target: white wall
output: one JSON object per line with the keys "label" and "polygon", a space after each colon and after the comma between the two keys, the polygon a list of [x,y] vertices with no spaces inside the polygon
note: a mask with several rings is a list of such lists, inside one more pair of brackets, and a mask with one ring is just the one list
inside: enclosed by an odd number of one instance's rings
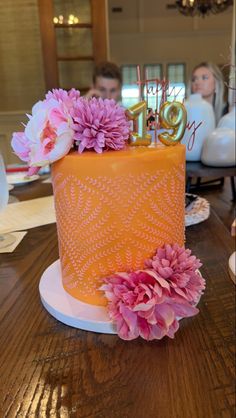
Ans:
{"label": "white wall", "polygon": [[[119,64],[167,63],[180,62],[186,62],[187,73],[189,73],[194,66],[202,61],[212,61],[218,64],[222,65],[230,62],[230,49],[232,26],[232,18],[233,8],[231,7],[226,11],[217,15],[211,15],[204,18],[200,17],[196,17],[192,18],[181,15],[177,10],[166,10],[166,3],[174,3],[174,1],[150,0],[109,0],[110,55],[112,60]],[[122,13],[112,13],[112,6],[119,6],[123,8]]]}

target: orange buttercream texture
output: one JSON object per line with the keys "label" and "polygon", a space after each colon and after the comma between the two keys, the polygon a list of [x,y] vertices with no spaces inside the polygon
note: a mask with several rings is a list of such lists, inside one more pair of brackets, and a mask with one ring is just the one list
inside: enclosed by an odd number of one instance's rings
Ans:
{"label": "orange buttercream texture", "polygon": [[185,146],[179,145],[171,147],[131,147],[123,151],[111,151],[100,154],[91,151],[80,154],[73,152],[55,163],[52,170],[60,256],[62,270],[63,284],[66,291],[76,298],[87,303],[97,305],[106,305],[106,300],[98,289],[103,282],[103,278],[117,271],[126,271],[144,268],[144,260],[151,257],[157,248],[166,243],[184,245],[184,204],[185,182]]}

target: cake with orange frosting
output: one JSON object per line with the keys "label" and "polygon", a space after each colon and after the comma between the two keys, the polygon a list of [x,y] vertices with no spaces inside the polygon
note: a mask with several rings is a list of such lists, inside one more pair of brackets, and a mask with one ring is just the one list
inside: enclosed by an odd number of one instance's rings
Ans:
{"label": "cake with orange frosting", "polygon": [[144,268],[144,262],[154,254],[156,249],[166,243],[184,245],[184,206],[185,184],[185,146],[179,144],[173,147],[166,147],[162,145],[146,147],[130,147],[116,152],[110,151],[100,154],[90,151],[80,154],[76,151],[71,152],[63,158],[53,163],[52,168],[52,176],[54,192],[63,287],[69,294],[83,302],[95,305],[106,305],[107,301],[99,289],[103,282],[104,278],[115,272],[136,270]]}
{"label": "cake with orange frosting", "polygon": [[[187,120],[186,110],[181,102],[164,102],[160,105],[158,123],[165,130],[157,136],[162,144],[149,146],[151,138],[146,132],[146,104],[143,100],[126,110],[111,100],[81,98],[79,91],[58,89],[48,92],[44,100],[35,104],[24,131],[13,133],[12,146],[16,154],[29,165],[28,176],[37,173],[41,167],[51,163],[60,258],[60,263],[55,262],[44,272],[39,286],[42,303],[50,314],[64,323],[84,329],[99,332],[117,333],[124,341],[140,337],[147,340],[160,339],[166,336],[173,338],[181,318],[194,316],[199,312],[196,307],[205,287],[205,281],[198,272],[201,262],[184,247],[185,195],[185,146],[179,143],[184,133]],[[134,132],[130,132],[130,119],[138,122],[134,124]],[[61,264],[61,275],[57,270]],[[66,291],[61,291],[61,283]]]}

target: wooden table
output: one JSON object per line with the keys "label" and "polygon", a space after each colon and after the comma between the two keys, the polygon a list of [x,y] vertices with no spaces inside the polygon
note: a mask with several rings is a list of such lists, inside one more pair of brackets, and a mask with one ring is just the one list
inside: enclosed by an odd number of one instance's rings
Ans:
{"label": "wooden table", "polygon": [[0,255],[0,349],[1,353],[0,378],[0,418],[30,417],[135,418],[234,418],[234,408],[234,285],[228,273],[228,259],[233,250],[233,240],[229,232],[212,210],[209,220],[187,229],[187,246],[205,263],[201,270],[207,282],[207,289],[199,304],[200,312],[196,317],[183,320],[174,340],[167,338],[160,341],[147,342],[141,339],[128,342],[123,341],[116,336],[91,333],[75,329],[62,324],[49,315],[40,302],[38,287],[40,278],[45,269],[58,257],[56,226],[50,225],[31,229],[20,245],[13,254]]}

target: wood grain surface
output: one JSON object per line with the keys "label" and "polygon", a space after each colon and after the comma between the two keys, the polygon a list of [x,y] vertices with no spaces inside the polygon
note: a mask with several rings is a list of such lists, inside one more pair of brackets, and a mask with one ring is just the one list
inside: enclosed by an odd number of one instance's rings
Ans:
{"label": "wood grain surface", "polygon": [[[196,317],[182,320],[174,341],[165,337],[162,341],[147,342],[141,339],[128,342],[123,341],[116,336],[92,333],[72,328],[62,324],[49,315],[40,302],[38,287],[40,278],[45,269],[58,257],[56,225],[49,225],[31,229],[13,254],[0,254],[0,418],[30,417],[129,418],[234,418],[235,393],[234,388],[235,369],[234,356],[234,321],[235,317],[234,304],[234,286],[228,274],[228,259],[233,250],[234,244],[228,228],[212,208],[210,218],[202,223],[186,229],[187,245],[204,263],[201,271],[207,282],[207,289],[199,304],[200,313]],[[25,186],[15,191],[15,196],[26,198],[27,193],[35,197],[50,193],[52,186],[39,184]],[[222,204],[223,215],[230,224],[232,206],[228,208]]]}

